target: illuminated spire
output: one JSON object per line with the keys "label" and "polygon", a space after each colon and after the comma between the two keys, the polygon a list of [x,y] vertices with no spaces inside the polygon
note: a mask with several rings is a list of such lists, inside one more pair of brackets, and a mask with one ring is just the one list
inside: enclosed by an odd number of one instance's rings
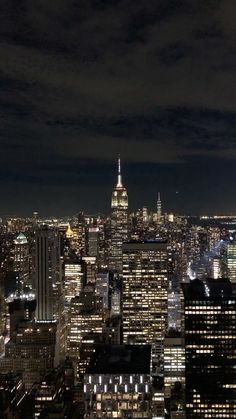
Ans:
{"label": "illuminated spire", "polygon": [[118,176],[117,183],[117,187],[123,187],[122,182],[121,169],[121,165],[120,154],[118,157]]}
{"label": "illuminated spire", "polygon": [[157,207],[157,222],[159,223],[161,222],[162,214],[162,206],[160,192],[158,192]]}

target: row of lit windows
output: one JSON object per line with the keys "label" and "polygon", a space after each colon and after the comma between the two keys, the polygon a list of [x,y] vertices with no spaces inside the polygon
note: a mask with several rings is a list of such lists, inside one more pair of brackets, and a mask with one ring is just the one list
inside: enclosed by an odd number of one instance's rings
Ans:
{"label": "row of lit windows", "polygon": [[[85,383],[84,386],[84,393],[86,393],[88,388],[90,394],[92,391],[95,393],[102,393],[100,392],[107,393],[111,395],[109,396],[110,398],[112,394],[111,391],[110,387],[109,389],[109,393],[108,392],[108,388],[107,384],[104,384],[103,389],[102,387],[95,384],[93,386],[93,390],[91,388],[91,386],[88,387]],[[126,384],[125,384],[122,389],[120,388],[119,387],[119,392],[123,392],[124,391],[126,393],[130,392],[134,392],[136,393],[140,392],[139,385],[137,384],[131,387],[130,385]],[[141,392],[144,393],[149,393],[150,389],[150,388],[148,384],[145,384],[144,388],[142,388]],[[114,393],[117,393],[118,391],[118,385],[114,385]]]}

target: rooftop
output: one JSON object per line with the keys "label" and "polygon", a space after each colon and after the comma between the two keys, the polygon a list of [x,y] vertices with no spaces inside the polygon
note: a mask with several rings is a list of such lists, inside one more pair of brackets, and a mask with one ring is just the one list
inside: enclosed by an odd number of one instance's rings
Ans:
{"label": "rooftop", "polygon": [[89,374],[150,374],[150,369],[151,347],[150,345],[95,345],[95,351],[92,357],[89,365],[86,372]]}
{"label": "rooftop", "polygon": [[197,278],[188,283],[182,283],[182,287],[185,299],[189,300],[196,299],[215,299],[232,297],[234,294],[234,288],[232,284],[229,279],[225,278],[220,278],[216,279],[208,278],[206,280],[202,281]]}

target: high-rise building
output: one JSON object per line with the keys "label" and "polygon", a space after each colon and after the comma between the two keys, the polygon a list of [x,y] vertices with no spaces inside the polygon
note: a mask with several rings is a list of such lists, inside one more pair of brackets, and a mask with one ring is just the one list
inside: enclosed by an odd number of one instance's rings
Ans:
{"label": "high-rise building", "polygon": [[88,249],[87,250],[88,256],[98,257],[99,243],[99,228],[97,227],[89,227],[88,230],[87,245]]}
{"label": "high-rise building", "polygon": [[211,276],[213,279],[217,279],[222,277],[221,270],[221,260],[220,256],[215,255],[211,260]]}
{"label": "high-rise building", "polygon": [[64,265],[64,289],[65,307],[66,311],[68,311],[70,304],[72,298],[79,295],[82,289],[83,285],[83,275],[81,263],[77,262],[70,261],[66,261]]}
{"label": "high-rise building", "polygon": [[31,388],[32,384],[40,379],[41,375],[51,371],[59,361],[59,354],[60,348],[59,335],[56,321],[35,321],[34,316],[36,304],[36,300],[22,300],[18,299],[13,301],[9,304],[10,324],[10,338],[5,346],[5,356],[0,358],[0,366],[1,372],[6,373],[13,371],[22,374],[23,380],[27,389]]}
{"label": "high-rise building", "polygon": [[185,384],[185,351],[184,340],[179,332],[173,332],[166,335],[164,342],[164,375],[165,393],[167,397],[171,397],[171,390],[175,385],[177,383]]}
{"label": "high-rise building", "polygon": [[174,289],[170,289],[168,292],[168,329],[170,330],[181,331],[182,321],[182,313],[181,294],[178,290]]}
{"label": "high-rise building", "polygon": [[84,287],[79,296],[74,297],[71,301],[68,318],[67,345],[67,355],[76,361],[76,371],[82,372],[79,364],[83,341],[83,338],[90,334],[91,338],[86,339],[85,345],[88,340],[93,340],[98,341],[103,332],[104,318],[102,308],[97,299],[94,288],[94,285],[88,285]]}
{"label": "high-rise building", "polygon": [[103,304],[103,308],[104,310],[108,310],[109,306],[109,273],[107,272],[100,272],[97,274],[96,281],[96,288],[95,286],[96,295],[102,299]]}
{"label": "high-rise building", "polygon": [[94,283],[96,282],[97,268],[97,261],[96,257],[92,256],[83,256],[82,258],[83,270],[85,277],[85,281],[87,284],[90,283]]}
{"label": "high-rise building", "polygon": [[111,207],[111,225],[110,232],[111,236],[110,241],[110,246],[109,267],[111,271],[116,271],[122,275],[122,246],[124,242],[128,239],[128,197],[126,188],[123,186],[122,181],[121,170],[120,157],[118,160],[118,177],[116,186],[112,192]]}
{"label": "high-rise building", "polygon": [[16,238],[14,241],[14,270],[17,274],[18,278],[18,291],[24,291],[25,287],[29,287],[31,285],[29,282],[29,245],[28,241],[26,237],[23,233],[20,233]]}
{"label": "high-rise building", "polygon": [[147,345],[97,345],[94,352],[90,363],[87,369],[84,380],[85,414],[84,418],[89,419],[114,417],[112,418],[152,418],[152,408],[151,404],[152,400],[151,387],[150,362],[151,348]]}
{"label": "high-rise building", "polygon": [[35,263],[35,289],[37,305],[36,310],[36,316],[37,320],[48,320],[57,319],[60,317],[61,307],[62,287],[61,272],[60,249],[60,239],[59,232],[55,229],[51,229],[45,225],[36,231],[36,240]]}
{"label": "high-rise building", "polygon": [[162,219],[162,205],[161,201],[160,192],[158,192],[157,207],[157,223],[160,224]]}
{"label": "high-rise building", "polygon": [[[137,344],[151,344],[153,353],[156,354],[158,343],[163,342],[168,320],[167,316],[168,300],[168,259],[167,244],[165,241],[155,242],[151,241],[149,242],[135,242],[125,243],[123,247],[123,333],[124,343],[128,343],[132,341]],[[153,368],[157,367],[154,360],[156,356],[152,356]]]}
{"label": "high-rise building", "polygon": [[236,283],[236,242],[234,241],[228,241],[230,242],[226,242],[222,243],[221,247],[221,251],[222,271],[222,275],[227,278],[230,279],[231,282]]}
{"label": "high-rise building", "polygon": [[121,312],[121,292],[118,288],[114,288],[112,291],[111,298],[111,316],[113,317],[120,316]]}
{"label": "high-rise building", "polygon": [[203,282],[196,278],[188,284],[183,284],[184,299],[185,333],[186,375],[186,415],[188,419],[217,418],[236,418],[236,385],[235,364],[236,342],[235,336],[236,328],[236,295],[234,285],[227,279],[209,279]]}

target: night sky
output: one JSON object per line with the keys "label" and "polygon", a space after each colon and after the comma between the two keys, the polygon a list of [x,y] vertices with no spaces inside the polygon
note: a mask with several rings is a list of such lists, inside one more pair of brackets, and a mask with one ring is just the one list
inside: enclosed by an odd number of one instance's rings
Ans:
{"label": "night sky", "polygon": [[116,181],[116,159],[119,152],[122,158],[123,181],[128,190],[130,208],[136,209],[145,205],[154,210],[158,191],[161,191],[164,210],[187,213],[236,212],[236,0],[229,0],[0,0],[0,118],[0,215],[13,214],[26,215],[37,209],[42,214],[73,214],[83,208],[88,212],[109,212],[111,191]]}

